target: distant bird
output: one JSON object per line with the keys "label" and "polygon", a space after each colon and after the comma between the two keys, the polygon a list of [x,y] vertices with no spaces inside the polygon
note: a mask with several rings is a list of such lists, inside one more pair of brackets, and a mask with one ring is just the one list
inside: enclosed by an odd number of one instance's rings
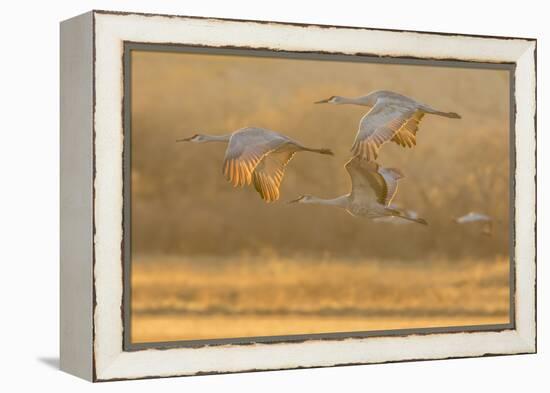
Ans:
{"label": "distant bird", "polygon": [[304,146],[289,137],[268,129],[255,127],[246,127],[237,130],[230,134],[217,136],[201,134],[197,134],[190,137],[176,140],[179,142],[191,142],[196,143],[219,142],[228,143],[223,164],[223,172],[227,180],[231,182],[234,187],[241,187],[252,183],[259,194],[267,203],[279,199],[279,188],[284,175],[285,167],[297,152],[305,151],[328,155],[334,155],[330,149],[317,149]]}
{"label": "distant bird", "polygon": [[[408,219],[396,216],[385,216],[383,217],[379,217],[373,218],[373,221],[378,222],[391,224],[396,225],[410,224],[414,221]],[[403,215],[409,218],[418,220],[419,216],[418,212],[406,209],[408,210],[402,210]],[[389,207],[395,209],[399,209],[399,207],[394,205],[390,205]]]}
{"label": "distant bird", "polygon": [[371,107],[370,111],[360,119],[359,128],[355,140],[351,149],[352,153],[368,160],[376,160],[380,147],[387,142],[391,141],[403,147],[412,147],[416,145],[416,135],[420,121],[426,113],[456,119],[462,118],[457,113],[440,111],[406,96],[390,91],[381,90],[355,98],[349,98],[338,96],[333,96],[327,99],[315,102],[316,104],[325,103],[341,105],[342,104],[351,104]]}
{"label": "distant bird", "polygon": [[390,207],[390,204],[396,194],[398,186],[398,180],[405,176],[398,169],[380,167],[376,162],[363,160],[356,156],[351,159],[346,163],[345,167],[349,174],[352,183],[351,192],[333,199],[323,199],[313,196],[305,195],[289,202],[290,203],[320,204],[339,207],[344,209],[350,214],[354,216],[370,218],[385,217],[398,217],[422,224],[427,225],[427,222],[421,218],[413,218],[408,216],[401,211]]}
{"label": "distant bird", "polygon": [[458,224],[482,223],[483,223],[483,228],[482,233],[486,235],[492,235],[492,228],[493,218],[485,214],[476,212],[469,212],[469,213],[460,217],[454,219],[454,222]]}

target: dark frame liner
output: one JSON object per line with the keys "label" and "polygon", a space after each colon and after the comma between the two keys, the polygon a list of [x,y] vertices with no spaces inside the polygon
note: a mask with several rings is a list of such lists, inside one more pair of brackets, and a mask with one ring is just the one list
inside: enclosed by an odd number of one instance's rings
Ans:
{"label": "dark frame liner", "polygon": [[[515,326],[515,187],[516,152],[515,147],[515,114],[516,110],[514,89],[515,71],[515,63],[495,63],[440,59],[430,59],[407,57],[393,57],[364,54],[350,54],[322,52],[299,52],[281,51],[263,48],[237,47],[214,47],[167,43],[145,43],[125,41],[123,53],[123,220],[122,264],[123,280],[123,298],[121,310],[123,322],[123,351],[133,351],[147,349],[194,348],[217,345],[249,345],[257,343],[271,344],[286,343],[298,343],[310,340],[341,340],[349,338],[357,338],[420,335],[439,333],[454,333],[513,330]],[[211,54],[222,55],[273,58],[331,61],[338,61],[420,66],[507,70],[509,74],[510,97],[509,110],[510,114],[509,123],[509,195],[510,199],[509,256],[510,260],[509,283],[509,323],[503,324],[459,326],[345,332],[232,338],[140,343],[131,342],[131,209],[131,69],[131,52],[135,50],[144,51]]]}

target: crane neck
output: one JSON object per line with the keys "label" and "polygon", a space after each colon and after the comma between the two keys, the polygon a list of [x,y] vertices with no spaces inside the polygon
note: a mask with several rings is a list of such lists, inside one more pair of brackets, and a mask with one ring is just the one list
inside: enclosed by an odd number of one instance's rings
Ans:
{"label": "crane neck", "polygon": [[230,140],[231,134],[221,135],[212,135],[204,134],[202,135],[204,139],[203,142],[207,143],[208,142],[227,142]]}
{"label": "crane neck", "polygon": [[345,208],[348,206],[349,199],[349,195],[346,194],[332,199],[326,199],[320,198],[313,196],[309,198],[310,199],[303,202],[303,203],[323,205],[327,205]]}
{"label": "crane neck", "polygon": [[363,96],[359,97],[353,97],[355,98],[347,97],[340,97],[339,100],[338,104],[348,104],[355,105],[366,106],[370,107],[374,105],[374,102],[367,96]]}

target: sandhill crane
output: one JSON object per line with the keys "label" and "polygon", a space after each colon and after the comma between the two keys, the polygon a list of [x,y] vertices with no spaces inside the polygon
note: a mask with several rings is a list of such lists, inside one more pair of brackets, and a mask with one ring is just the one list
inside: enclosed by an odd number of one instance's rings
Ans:
{"label": "sandhill crane", "polygon": [[338,96],[333,96],[327,99],[315,102],[317,104],[325,103],[334,104],[351,104],[371,107],[370,111],[362,117],[356,137],[351,149],[352,153],[368,160],[376,160],[380,147],[388,141],[392,141],[403,147],[412,147],[416,145],[416,135],[420,121],[426,113],[456,119],[462,118],[457,113],[440,111],[406,96],[390,91],[381,90],[355,98],[349,98]]}
{"label": "sandhill crane", "polygon": [[406,215],[398,209],[389,207],[397,191],[399,179],[403,178],[403,174],[398,169],[380,167],[376,162],[363,160],[356,156],[346,163],[345,167],[349,174],[352,183],[351,192],[333,199],[322,199],[314,196],[306,195],[291,201],[289,203],[319,204],[339,207],[345,209],[350,215],[369,218],[393,216],[401,217],[401,218],[426,225],[427,223],[423,218],[413,218]]}
{"label": "sandhill crane", "polygon": [[469,212],[469,213],[460,217],[454,219],[453,221],[458,224],[482,223],[483,223],[483,228],[482,233],[486,235],[492,235],[492,227],[493,221],[492,217],[482,213],[474,212]]}
{"label": "sandhill crane", "polygon": [[230,134],[215,136],[216,135],[197,134],[190,137],[177,140],[177,142],[191,142],[196,143],[219,142],[228,143],[223,164],[223,172],[227,180],[231,182],[234,187],[241,187],[252,183],[259,194],[267,203],[279,199],[279,188],[284,175],[285,167],[297,152],[305,151],[328,155],[334,155],[330,149],[318,149],[306,147],[294,140],[277,132],[263,128],[253,127],[246,127],[237,130]]}
{"label": "sandhill crane", "polygon": [[[373,221],[378,222],[387,223],[395,225],[411,224],[414,221],[397,216],[386,216],[380,217],[373,218]],[[409,209],[401,210],[401,212],[409,218],[416,219],[420,218],[418,212]],[[400,210],[398,206],[394,205],[388,206],[393,209],[397,209]]]}

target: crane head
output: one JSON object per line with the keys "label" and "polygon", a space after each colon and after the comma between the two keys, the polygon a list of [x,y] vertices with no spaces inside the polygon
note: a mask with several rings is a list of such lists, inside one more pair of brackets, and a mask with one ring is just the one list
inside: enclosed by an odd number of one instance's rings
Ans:
{"label": "crane head", "polygon": [[305,203],[309,202],[312,198],[312,196],[308,195],[303,195],[299,197],[298,198],[287,202],[288,204],[295,203]]}
{"label": "crane head", "polygon": [[326,99],[315,102],[313,103],[318,104],[327,103],[334,104],[338,104],[343,102],[342,97],[338,96],[332,96]]}
{"label": "crane head", "polygon": [[177,141],[175,142],[190,142],[199,143],[204,141],[204,136],[199,134],[195,134],[195,135],[185,138],[175,140]]}

